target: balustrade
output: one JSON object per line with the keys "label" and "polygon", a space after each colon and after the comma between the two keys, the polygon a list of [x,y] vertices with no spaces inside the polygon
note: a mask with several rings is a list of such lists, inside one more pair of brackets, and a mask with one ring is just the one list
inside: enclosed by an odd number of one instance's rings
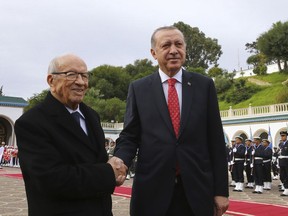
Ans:
{"label": "balustrade", "polygon": [[220,111],[220,115],[222,119],[232,118],[245,117],[250,117],[262,115],[275,115],[283,113],[284,114],[288,113],[288,103],[284,103],[280,104],[276,104],[264,106],[251,107],[251,103],[248,108],[234,109],[232,109],[231,105],[229,110],[226,110]]}

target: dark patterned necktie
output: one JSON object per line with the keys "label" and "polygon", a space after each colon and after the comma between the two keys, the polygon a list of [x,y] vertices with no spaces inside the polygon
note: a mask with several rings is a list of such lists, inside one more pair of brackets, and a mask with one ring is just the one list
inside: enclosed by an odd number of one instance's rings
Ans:
{"label": "dark patterned necktie", "polygon": [[76,111],[76,112],[71,113],[72,116],[79,125],[80,127],[81,125],[80,124],[80,120],[81,116],[79,112]]}

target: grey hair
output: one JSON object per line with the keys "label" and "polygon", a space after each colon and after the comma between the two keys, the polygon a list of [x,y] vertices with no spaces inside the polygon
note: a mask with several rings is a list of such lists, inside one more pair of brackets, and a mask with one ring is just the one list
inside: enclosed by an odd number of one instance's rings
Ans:
{"label": "grey hair", "polygon": [[185,43],[185,39],[183,34],[177,27],[173,26],[162,26],[164,27],[157,28],[153,33],[151,37],[151,48],[155,48],[156,43],[155,36],[158,32],[165,30],[177,30],[183,35],[184,41]]}
{"label": "grey hair", "polygon": [[48,74],[50,74],[57,71],[58,69],[59,61],[58,63],[59,57],[54,57],[56,58],[52,59],[48,67]]}

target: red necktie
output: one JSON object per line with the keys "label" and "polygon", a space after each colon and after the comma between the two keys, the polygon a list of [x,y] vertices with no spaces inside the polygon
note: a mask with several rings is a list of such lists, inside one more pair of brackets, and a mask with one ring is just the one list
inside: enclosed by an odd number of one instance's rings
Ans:
{"label": "red necktie", "polygon": [[176,137],[178,137],[180,125],[180,113],[179,102],[177,92],[175,86],[175,82],[176,84],[177,80],[173,78],[169,78],[171,79],[168,79],[168,108],[172,122],[174,130]]}

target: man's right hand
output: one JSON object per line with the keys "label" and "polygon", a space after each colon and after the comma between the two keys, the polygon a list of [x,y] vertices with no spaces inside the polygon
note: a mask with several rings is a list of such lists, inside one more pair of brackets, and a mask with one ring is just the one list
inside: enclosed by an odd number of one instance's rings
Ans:
{"label": "man's right hand", "polygon": [[116,181],[116,185],[119,186],[123,184],[126,178],[127,171],[128,169],[126,165],[124,163],[120,158],[113,156],[115,157],[110,158],[107,163],[108,163],[112,166],[115,176]]}

